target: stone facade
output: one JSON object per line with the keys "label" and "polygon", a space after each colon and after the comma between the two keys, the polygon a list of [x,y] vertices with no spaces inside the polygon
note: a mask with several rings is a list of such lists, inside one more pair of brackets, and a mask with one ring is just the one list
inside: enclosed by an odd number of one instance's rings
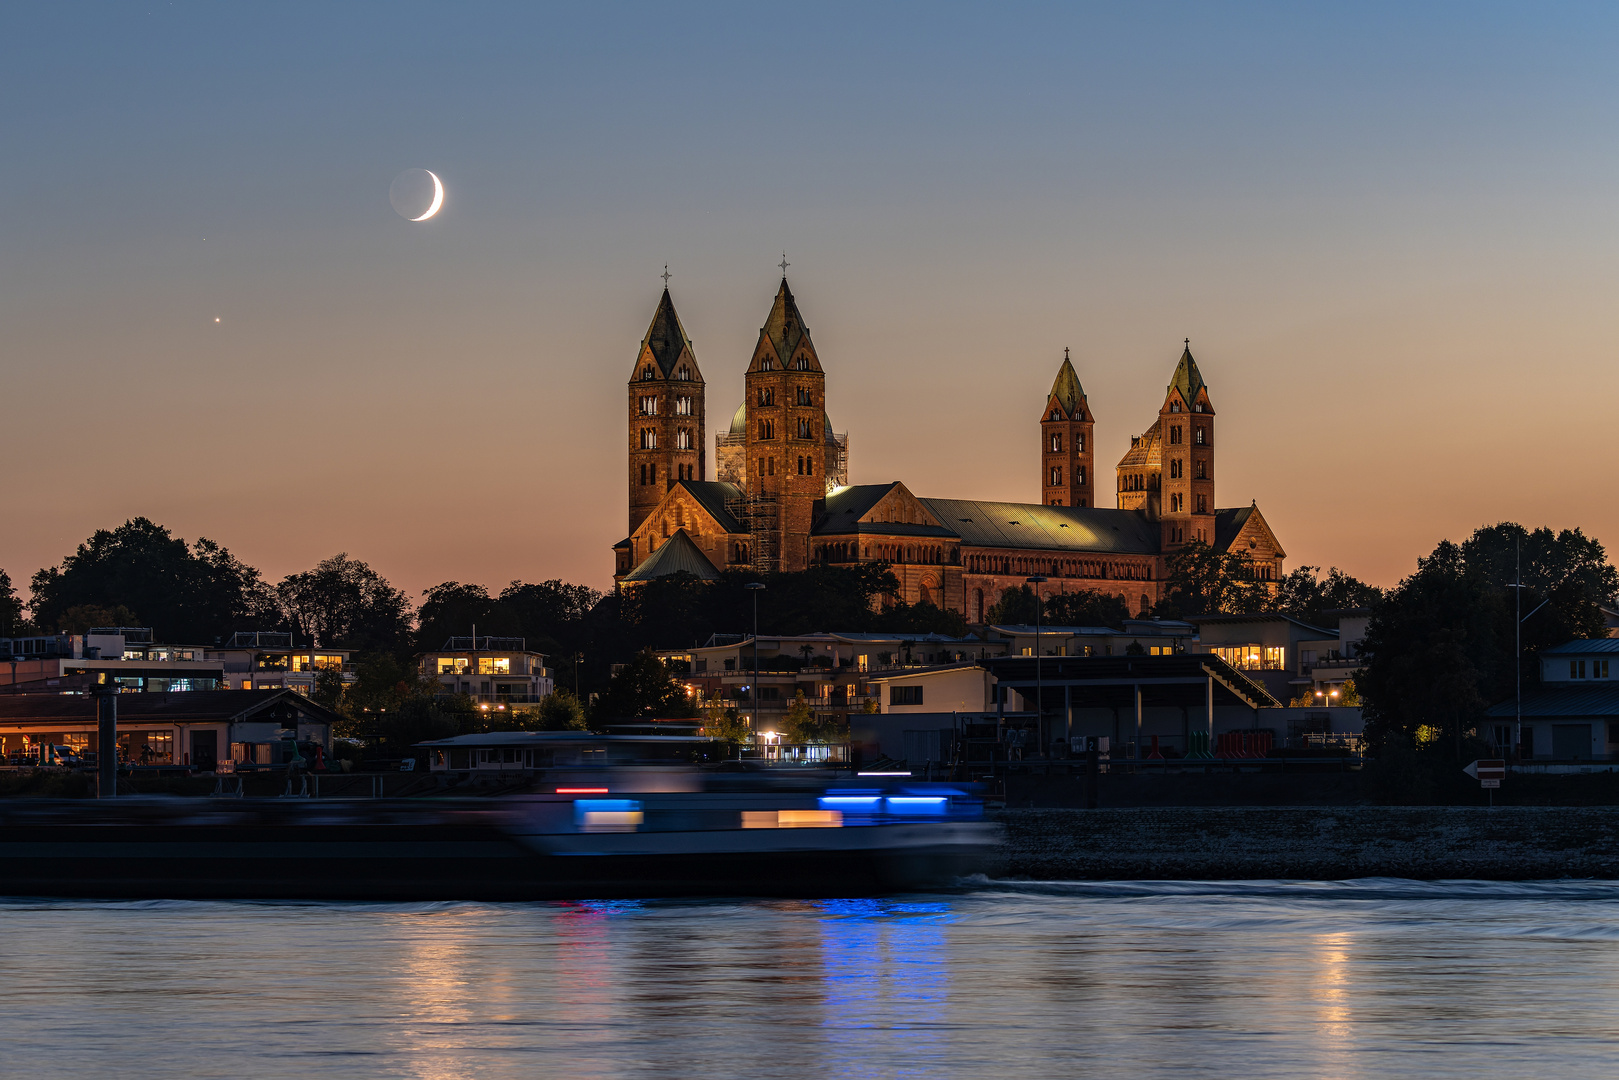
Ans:
{"label": "stone facade", "polygon": [[1094,422],[1084,391],[1065,349],[1065,357],[1048,398],[1041,422],[1043,503],[1056,506],[1095,507],[1094,488],[1095,482],[1092,439]]}
{"label": "stone facade", "polygon": [[[703,431],[701,377],[666,291],[642,349],[631,391],[631,535],[616,547],[616,578],[622,581],[681,531],[716,570],[797,571],[814,564],[886,563],[900,582],[893,600],[938,605],[980,622],[1006,590],[1022,587],[1029,576],[1044,576],[1043,594],[1094,591],[1123,597],[1132,610],[1147,611],[1162,598],[1168,554],[1195,540],[1249,558],[1261,580],[1279,578],[1285,553],[1257,507],[1214,508],[1214,414],[1208,389],[1186,343],[1152,428],[1136,438],[1116,468],[1117,508],[1098,508],[1095,501],[1094,415],[1071,360],[1065,355],[1040,417],[1041,504],[919,498],[901,483],[849,486],[846,437],[833,434],[827,412],[827,374],[784,278],[744,374],[744,401],[717,443],[718,481],[705,480],[702,450],[642,448],[638,429],[656,428],[641,399],[649,393],[694,394],[696,416],[675,418]],[[642,470],[657,466],[657,482],[641,484]]]}
{"label": "stone facade", "polygon": [[637,355],[628,386],[628,449],[629,527],[631,533],[664,499],[678,481],[703,479],[706,471],[706,444],[704,384],[690,340],[684,331],[666,288]]}

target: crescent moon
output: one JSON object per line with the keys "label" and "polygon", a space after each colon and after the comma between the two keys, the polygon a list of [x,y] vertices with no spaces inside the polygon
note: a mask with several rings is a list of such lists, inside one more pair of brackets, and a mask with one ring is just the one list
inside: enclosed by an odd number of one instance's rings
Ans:
{"label": "crescent moon", "polygon": [[428,220],[434,216],[441,208],[444,196],[444,189],[442,183],[435,173],[430,170],[425,170],[432,179],[436,190],[432,203],[425,213],[420,216],[411,220],[417,222]]}

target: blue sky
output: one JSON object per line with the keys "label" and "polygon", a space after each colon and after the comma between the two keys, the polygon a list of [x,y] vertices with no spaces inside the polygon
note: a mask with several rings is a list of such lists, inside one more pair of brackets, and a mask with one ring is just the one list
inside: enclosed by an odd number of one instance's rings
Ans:
{"label": "blue sky", "polygon": [[[1099,460],[1112,461],[1153,418],[1183,337],[1191,337],[1221,418],[1218,503],[1260,502],[1290,556],[1391,583],[1436,541],[1500,519],[1573,526],[1619,543],[1619,512],[1604,491],[1611,423],[1580,406],[1619,392],[1608,320],[1616,282],[1619,17],[1611,6],[1401,5],[277,5],[180,4],[11,6],[0,13],[0,249],[0,363],[9,446],[38,462],[8,482],[26,512],[0,519],[0,565],[21,579],[96,529],[144,512],[189,537],[209,535],[277,576],[344,549],[414,591],[442,580],[570,579],[605,585],[625,518],[623,388],[668,262],[674,296],[709,384],[711,432],[740,401],[740,375],[774,290],[781,252],[826,367],[833,422],[851,433],[854,481],[902,480],[925,497],[1038,498],[1037,417],[1064,347],[1070,347],[1098,419]],[[410,166],[435,169],[450,193],[438,219],[412,226],[388,207],[388,182]]]}

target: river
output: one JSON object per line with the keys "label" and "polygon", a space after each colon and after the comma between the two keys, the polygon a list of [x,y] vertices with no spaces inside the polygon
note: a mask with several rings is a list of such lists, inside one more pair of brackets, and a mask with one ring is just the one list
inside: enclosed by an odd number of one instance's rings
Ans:
{"label": "river", "polygon": [[1367,879],[1348,883],[1249,882],[1068,884],[984,883],[966,891],[865,901],[608,902],[556,904],[341,904],[0,902],[0,1074],[22,1077],[629,1077],[1234,1077],[1611,1077],[1619,1066],[1619,883],[1423,883]]}

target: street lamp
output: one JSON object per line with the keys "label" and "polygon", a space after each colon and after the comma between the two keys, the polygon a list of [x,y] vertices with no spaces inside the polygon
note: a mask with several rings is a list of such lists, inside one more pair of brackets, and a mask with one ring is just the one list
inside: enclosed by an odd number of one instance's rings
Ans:
{"label": "street lamp", "polygon": [[1045,743],[1043,720],[1043,686],[1041,662],[1042,606],[1039,586],[1048,580],[1046,576],[1034,575],[1026,578],[1027,582],[1035,586],[1034,591],[1036,602],[1036,632],[1035,651],[1037,683],[1036,706],[1037,737],[1040,741],[1041,756],[1048,756],[1049,750]]}
{"label": "street lamp", "polygon": [[752,725],[753,731],[758,732],[758,713],[760,693],[759,684],[758,627],[758,594],[767,587],[761,583],[756,582],[745,585],[745,589],[751,593],[753,598],[753,676],[751,681]]}

